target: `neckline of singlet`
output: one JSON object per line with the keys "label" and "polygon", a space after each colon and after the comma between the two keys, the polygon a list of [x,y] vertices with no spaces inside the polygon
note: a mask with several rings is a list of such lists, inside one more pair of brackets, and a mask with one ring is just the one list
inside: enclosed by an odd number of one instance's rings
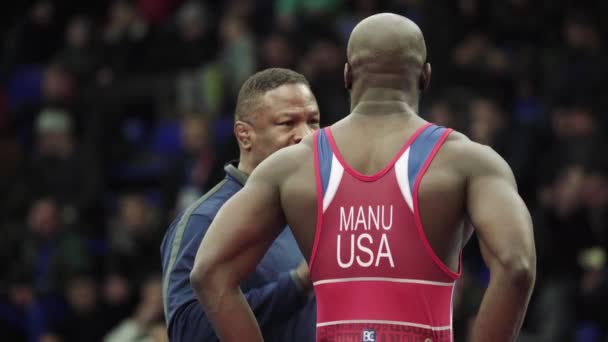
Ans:
{"label": "neckline of singlet", "polygon": [[331,127],[327,127],[324,129],[329,143],[334,155],[345,170],[354,177],[363,181],[369,182],[377,180],[386,174],[395,164],[407,150],[421,133],[425,131],[429,127],[434,124],[428,122],[416,129],[416,130],[384,168],[377,172],[371,175],[366,175],[352,168],[344,159],[336,143],[331,131]]}

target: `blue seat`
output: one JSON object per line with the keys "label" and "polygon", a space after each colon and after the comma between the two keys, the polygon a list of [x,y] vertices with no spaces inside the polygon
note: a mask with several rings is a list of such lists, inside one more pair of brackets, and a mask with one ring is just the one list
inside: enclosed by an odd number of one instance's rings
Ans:
{"label": "blue seat", "polygon": [[7,84],[8,104],[10,111],[18,110],[17,109],[24,104],[29,102],[32,103],[39,102],[42,97],[42,83],[44,71],[42,66],[34,65],[27,65],[19,68],[13,72]]}
{"label": "blue seat", "polygon": [[584,322],[579,324],[577,328],[575,342],[601,342],[602,330],[600,326],[596,323],[592,322]]}
{"label": "blue seat", "polygon": [[149,147],[152,153],[163,155],[174,155],[178,153],[182,150],[181,135],[181,129],[179,121],[175,120],[167,121],[159,122],[152,133],[151,140]]}

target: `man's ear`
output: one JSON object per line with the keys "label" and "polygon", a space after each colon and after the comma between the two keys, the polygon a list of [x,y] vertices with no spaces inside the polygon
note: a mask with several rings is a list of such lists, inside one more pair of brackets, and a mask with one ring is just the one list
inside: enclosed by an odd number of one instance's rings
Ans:
{"label": "man's ear", "polygon": [[234,126],[234,134],[241,149],[246,150],[250,150],[252,146],[253,142],[255,138],[255,134],[251,125],[243,121],[236,120]]}
{"label": "man's ear", "polygon": [[429,88],[431,79],[431,67],[430,63],[426,62],[423,66],[419,81],[419,88],[420,92],[424,92]]}
{"label": "man's ear", "polygon": [[352,70],[349,63],[347,62],[346,61],[344,68],[344,80],[345,88],[350,91],[352,88]]}

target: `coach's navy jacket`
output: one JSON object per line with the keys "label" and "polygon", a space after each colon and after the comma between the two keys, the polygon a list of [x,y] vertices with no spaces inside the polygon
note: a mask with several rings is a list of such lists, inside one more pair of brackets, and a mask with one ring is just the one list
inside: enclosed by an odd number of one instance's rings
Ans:
{"label": "coach's navy jacket", "polygon": [[[226,177],[211,190],[178,216],[167,231],[161,245],[161,252],[163,272],[163,299],[165,314],[168,324],[168,333],[170,341],[214,341],[218,340],[189,282],[189,275],[192,269],[196,253],[203,237],[220,208],[227,200],[243,187],[247,176],[231,164],[225,167]],[[246,281],[241,284],[241,288],[257,319],[266,341],[315,341],[316,308],[313,295],[303,294],[289,272],[304,260],[289,228],[285,229],[272,244],[269,250]]]}

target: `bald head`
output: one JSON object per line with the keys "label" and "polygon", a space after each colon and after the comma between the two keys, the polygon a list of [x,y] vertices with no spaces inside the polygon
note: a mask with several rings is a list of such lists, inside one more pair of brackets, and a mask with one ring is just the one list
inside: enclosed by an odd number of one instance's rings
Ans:
{"label": "bald head", "polygon": [[419,78],[426,59],[426,48],[423,35],[419,27],[412,21],[402,16],[390,13],[381,13],[369,17],[360,22],[353,30],[348,43],[347,56],[349,64],[356,78],[358,73],[393,75],[409,79],[413,78],[417,80]]}

